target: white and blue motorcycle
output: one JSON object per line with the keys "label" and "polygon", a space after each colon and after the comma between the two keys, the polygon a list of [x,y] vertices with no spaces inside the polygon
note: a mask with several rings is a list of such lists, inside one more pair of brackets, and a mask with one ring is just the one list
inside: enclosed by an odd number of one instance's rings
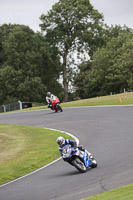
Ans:
{"label": "white and blue motorcycle", "polygon": [[77,149],[71,147],[71,145],[65,145],[62,150],[62,156],[63,160],[74,166],[76,168],[81,172],[83,173],[87,171],[87,169],[92,168],[98,167],[97,166],[97,162],[94,158],[93,156],[90,158],[87,152],[88,152],[87,150],[83,151],[78,148],[75,148]]}

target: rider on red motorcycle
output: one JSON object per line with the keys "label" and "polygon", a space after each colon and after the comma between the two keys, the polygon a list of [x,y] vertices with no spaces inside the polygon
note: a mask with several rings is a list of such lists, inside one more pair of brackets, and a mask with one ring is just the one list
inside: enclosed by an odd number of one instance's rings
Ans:
{"label": "rider on red motorcycle", "polygon": [[48,108],[52,108],[50,109],[55,110],[55,112],[61,111],[62,112],[63,111],[60,104],[60,101],[57,96],[56,96],[52,94],[50,93],[52,92],[48,92],[46,98],[46,100],[48,104]]}
{"label": "rider on red motorcycle", "polygon": [[50,93],[52,92],[47,92],[46,100],[48,104],[48,108],[51,108],[52,110],[52,100],[55,100],[56,98],[56,96],[52,94]]}

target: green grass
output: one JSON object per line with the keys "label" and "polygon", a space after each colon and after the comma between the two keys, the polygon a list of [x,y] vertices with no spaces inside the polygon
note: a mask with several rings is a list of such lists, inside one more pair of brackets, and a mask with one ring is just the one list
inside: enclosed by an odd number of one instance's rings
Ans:
{"label": "green grass", "polygon": [[[85,99],[81,100],[73,101],[65,103],[61,103],[62,108],[68,107],[72,107],[89,106],[96,106],[113,105],[133,105],[133,92],[128,92],[130,93],[124,93],[113,95],[104,96],[100,97]],[[20,112],[34,110],[46,109],[48,108],[47,105],[45,106],[36,106],[38,107],[27,108],[22,110],[12,111],[13,112]],[[121,102],[119,102],[119,95],[121,99]],[[33,105],[34,106],[37,104]],[[2,114],[1,112],[0,114]]]}
{"label": "green grass", "polygon": [[69,137],[65,134],[61,133],[57,131],[52,131],[47,129],[32,127],[25,126],[9,125],[0,125],[0,184],[2,184],[17,178],[33,171],[43,166],[60,157],[60,154],[58,150],[58,146],[56,143],[56,138],[61,135],[65,137],[63,138],[67,138]]}
{"label": "green grass", "polygon": [[[93,98],[81,100],[75,101],[64,103],[63,102],[62,107],[71,107],[88,106],[94,106],[111,105],[128,105],[133,104],[133,92],[129,92],[131,93],[125,93],[114,95],[105,96]],[[121,102],[119,102],[119,95],[121,99]]]}
{"label": "green grass", "polygon": [[[24,175],[33,171],[43,166],[60,157],[58,150],[58,146],[55,141],[58,136],[61,135],[68,139],[68,135],[61,133],[57,131],[53,131],[41,128],[29,127],[25,126],[7,125],[0,125],[0,184],[2,184]],[[62,107],[70,107],[91,106],[114,105],[133,105],[133,92],[125,93],[116,95],[112,95],[100,97],[74,101],[66,103],[61,103]],[[86,200],[133,200],[133,185],[128,186],[120,187],[120,188],[91,197],[87,198]],[[33,110],[46,109],[48,106],[42,106],[38,107],[35,107],[21,110],[24,111],[29,110]],[[123,102],[119,102],[119,95],[122,101]]]}
{"label": "green grass", "polygon": [[121,187],[107,192],[94,196],[84,199],[85,200],[133,200],[133,184],[130,185]]}
{"label": "green grass", "polygon": [[[65,103],[61,103],[62,108],[67,107],[72,107],[89,106],[95,106],[112,105],[133,105],[133,92],[128,92],[130,93],[121,93],[121,94],[105,96],[93,98],[86,99],[74,101],[69,102]],[[42,107],[37,107],[26,109],[27,110],[32,110],[45,109],[48,107],[46,106],[40,106]],[[121,98],[121,102],[119,102],[119,97]]]}

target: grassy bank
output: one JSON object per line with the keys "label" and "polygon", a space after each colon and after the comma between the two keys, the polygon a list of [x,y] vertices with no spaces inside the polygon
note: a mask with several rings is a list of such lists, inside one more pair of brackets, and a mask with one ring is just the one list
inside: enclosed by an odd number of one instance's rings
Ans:
{"label": "grassy bank", "polygon": [[85,200],[132,200],[133,198],[133,184],[130,185],[121,187],[107,192],[94,196],[84,199]]}
{"label": "grassy bank", "polygon": [[56,143],[56,138],[62,134],[65,138],[69,137],[65,134],[61,133],[57,131],[53,131],[41,128],[23,126],[9,125],[0,125],[0,184],[6,183],[7,182],[24,175],[37,169],[43,166],[60,157],[59,151],[58,150],[58,146]]}
{"label": "grassy bank", "polygon": [[[133,92],[128,92],[130,93],[123,93],[114,95],[110,95],[106,96],[92,98],[79,100],[69,102],[65,103],[61,103],[62,108],[68,107],[72,107],[89,106],[96,106],[113,105],[133,105]],[[23,110],[11,111],[14,112],[20,112],[34,110],[46,109],[48,108],[47,105],[43,106],[37,106],[35,107],[36,104],[33,104],[33,107],[24,109]],[[0,113],[0,114],[4,114],[2,113]],[[8,111],[7,113],[9,113]]]}
{"label": "grassy bank", "polygon": [[[65,103],[61,103],[62,108],[68,107],[72,107],[89,106],[95,106],[112,105],[133,105],[133,92],[128,92],[130,93],[125,93],[114,95],[105,96],[93,98],[86,99],[74,101],[69,102]],[[46,106],[39,106],[41,107],[37,107],[26,109],[23,110],[32,110],[45,109],[48,107]]]}
{"label": "grassy bank", "polygon": [[70,107],[87,106],[93,106],[110,105],[128,105],[133,104],[133,92],[129,92],[131,93],[124,93],[116,95],[112,95],[99,97],[94,98],[86,99],[65,103],[62,104],[63,107]]}

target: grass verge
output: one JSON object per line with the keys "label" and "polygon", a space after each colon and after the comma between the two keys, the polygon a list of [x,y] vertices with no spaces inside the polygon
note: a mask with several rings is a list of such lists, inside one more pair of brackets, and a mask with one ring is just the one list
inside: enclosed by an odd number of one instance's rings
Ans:
{"label": "grass verge", "polygon": [[133,184],[130,185],[121,187],[118,188],[104,193],[94,196],[84,199],[85,200],[132,200],[133,198]]}
{"label": "grass verge", "polygon": [[0,125],[0,184],[3,184],[24,175],[29,173],[47,164],[60,157],[60,154],[58,150],[58,146],[56,143],[56,138],[61,135],[65,138],[69,138],[66,134],[58,132],[59,131],[52,131],[47,129],[32,127],[25,126],[9,125]]}
{"label": "grass verge", "polygon": [[133,104],[133,92],[129,92],[131,93],[124,93],[116,95],[112,95],[99,97],[87,99],[79,100],[66,103],[64,103],[63,102],[62,107],[71,107],[88,106],[94,106],[111,105],[128,105]]}
{"label": "grass verge", "polygon": [[[111,95],[99,97],[86,99],[74,101],[69,102],[65,103],[61,103],[61,105],[63,108],[68,107],[72,107],[89,106],[96,106],[113,105],[133,105],[133,92],[128,92],[130,93],[123,93],[115,95]],[[32,110],[45,109],[48,107],[46,106],[43,106],[39,107],[35,107],[27,109],[25,110]]]}
{"label": "grass verge", "polygon": [[[65,103],[61,103],[62,108],[68,107],[72,107],[89,106],[96,106],[113,105],[133,105],[133,92],[128,92],[130,93],[123,93],[114,95],[110,95],[106,96],[92,98],[79,100],[75,101],[73,101]],[[48,108],[47,105],[45,106],[39,106],[30,108],[22,109],[24,110],[10,111],[13,112],[17,112],[35,110],[46,109]],[[4,114],[2,113],[0,113],[0,114]],[[7,113],[9,113],[8,111]]]}

